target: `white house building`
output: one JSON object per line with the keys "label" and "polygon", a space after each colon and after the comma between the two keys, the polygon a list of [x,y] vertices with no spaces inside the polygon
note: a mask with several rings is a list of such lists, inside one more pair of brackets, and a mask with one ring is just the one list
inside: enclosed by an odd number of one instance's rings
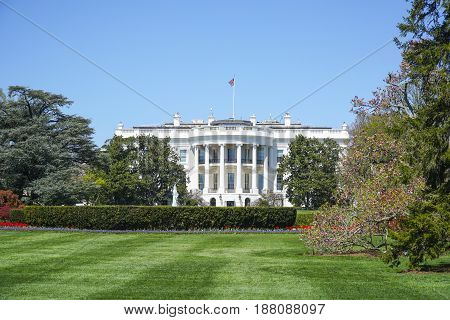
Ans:
{"label": "white house building", "polygon": [[[338,129],[304,126],[299,123],[293,123],[289,114],[285,114],[283,123],[273,120],[257,122],[254,115],[248,120],[229,119],[225,120],[216,120],[212,114],[208,116],[208,121],[194,120],[189,123],[182,122],[180,116],[177,112],[173,118],[173,122],[155,126],[137,126],[130,128],[125,128],[120,122],[114,134],[125,137],[144,135],[151,135],[161,138],[170,137],[170,144],[178,152],[180,160],[188,174],[189,179],[188,190],[200,190],[205,201],[213,206],[246,206],[260,197],[262,193],[271,192],[285,194],[281,184],[282,178],[277,173],[277,167],[283,154],[287,154],[290,141],[299,134],[309,137],[321,139],[328,138],[334,139],[341,146],[345,148],[349,139],[349,134],[345,123]],[[283,197],[283,205],[290,206],[289,202]]]}

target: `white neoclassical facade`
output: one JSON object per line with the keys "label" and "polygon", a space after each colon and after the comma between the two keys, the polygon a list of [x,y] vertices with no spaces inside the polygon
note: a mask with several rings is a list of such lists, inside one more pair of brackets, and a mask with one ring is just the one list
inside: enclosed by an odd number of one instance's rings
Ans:
{"label": "white neoclassical facade", "polygon": [[[229,119],[225,120],[216,120],[211,114],[206,122],[199,120],[194,120],[189,123],[182,122],[178,113],[173,116],[173,122],[152,126],[137,126],[130,128],[125,128],[120,122],[114,134],[126,137],[142,135],[151,135],[161,138],[170,137],[170,144],[176,150],[189,178],[188,189],[200,191],[205,201],[211,205],[218,206],[246,206],[260,197],[262,193],[271,192],[286,195],[281,183],[282,179],[277,173],[277,167],[283,154],[287,154],[290,141],[299,134],[308,137],[321,139],[328,138],[334,139],[341,146],[345,148],[349,139],[349,134],[345,123],[338,129],[304,126],[299,123],[292,123],[290,114],[285,114],[283,123],[273,120],[257,122],[254,115],[248,120]],[[290,206],[289,202],[283,197],[283,205]]]}

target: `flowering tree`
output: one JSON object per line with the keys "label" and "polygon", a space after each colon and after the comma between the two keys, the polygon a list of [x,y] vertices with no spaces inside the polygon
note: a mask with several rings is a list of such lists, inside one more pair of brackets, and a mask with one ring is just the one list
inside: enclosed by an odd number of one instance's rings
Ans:
{"label": "flowering tree", "polygon": [[368,100],[355,96],[352,100],[352,111],[357,114],[377,114],[398,113],[410,116],[415,116],[418,107],[422,102],[420,91],[421,83],[413,80],[409,76],[409,65],[406,61],[402,61],[399,72],[389,73],[387,77],[384,80],[385,86],[382,88],[378,88],[372,92],[373,96],[372,98]]}
{"label": "flowering tree", "polygon": [[395,229],[398,221],[408,215],[408,206],[418,199],[425,183],[423,180],[408,163],[407,153],[401,142],[394,139],[381,130],[380,124],[385,122],[390,116],[384,115],[368,120],[358,128],[344,158],[340,172],[340,185],[337,195],[337,205],[323,207],[316,216],[312,229],[304,235],[308,245],[318,252],[346,252],[361,248],[369,250],[387,250],[388,236],[389,230]]}
{"label": "flowering tree", "polygon": [[357,97],[353,98],[353,109],[360,121],[353,132],[353,141],[349,148],[347,156],[342,165],[342,171],[336,206],[323,208],[316,218],[313,229],[304,237],[311,246],[321,252],[342,252],[353,250],[355,246],[386,251],[386,260],[397,266],[404,255],[408,258],[411,266],[416,266],[428,259],[433,259],[450,249],[450,214],[449,205],[450,183],[450,165],[449,136],[450,130],[449,51],[448,40],[450,36],[449,21],[450,6],[447,0],[412,0],[408,14],[398,26],[402,39],[397,41],[404,58],[398,73],[389,74],[385,81],[386,85],[374,91],[371,99],[367,100]]}

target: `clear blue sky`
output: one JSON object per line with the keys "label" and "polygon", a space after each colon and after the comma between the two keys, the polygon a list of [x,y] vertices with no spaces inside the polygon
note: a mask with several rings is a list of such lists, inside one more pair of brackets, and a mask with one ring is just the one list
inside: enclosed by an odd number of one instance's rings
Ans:
{"label": "clear blue sky", "polygon": [[[236,117],[248,118],[254,112],[260,120],[279,113],[364,56],[398,34],[396,25],[405,14],[408,6],[403,0],[361,1],[180,1],[27,1],[3,0],[172,113],[178,111],[186,121],[199,118],[205,119],[212,105],[217,118],[228,118],[231,114],[231,90],[227,82],[236,74]],[[164,121],[171,121],[170,117],[112,79],[0,4],[0,88],[6,89],[10,85],[23,85],[62,94],[75,101],[68,111],[91,119],[96,132],[95,141],[99,145],[112,136],[116,124],[121,120],[127,127],[144,124],[158,124]],[[350,101],[355,95],[368,97],[388,73],[397,69],[400,61],[400,52],[392,42],[385,48],[292,110],[293,119],[309,125],[340,126],[343,121],[352,122],[353,116],[350,112]]]}

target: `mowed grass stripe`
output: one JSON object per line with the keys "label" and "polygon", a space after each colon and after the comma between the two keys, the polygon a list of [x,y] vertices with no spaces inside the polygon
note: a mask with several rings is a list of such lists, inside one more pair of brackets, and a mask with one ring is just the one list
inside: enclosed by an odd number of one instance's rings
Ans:
{"label": "mowed grass stripe", "polygon": [[114,271],[113,277],[120,279],[120,274],[127,275],[125,271],[131,268],[126,258],[134,255],[133,251],[139,251],[140,248],[162,240],[167,240],[171,237],[154,237],[145,243],[135,235],[124,235],[120,237],[102,234],[96,237],[87,237],[84,233],[71,234],[72,243],[65,240],[62,244],[57,233],[51,233],[47,236],[55,238],[52,245],[44,244],[32,253],[26,252],[21,256],[28,256],[29,260],[19,264],[13,263],[7,268],[0,268],[0,283],[7,284],[4,292],[0,293],[0,298],[26,295],[30,299],[38,299],[43,296],[47,299],[56,299],[63,298],[70,291],[73,299],[83,299],[90,293],[98,290],[98,286],[111,285],[113,282],[111,277],[105,277],[112,266]]}
{"label": "mowed grass stripe", "polygon": [[[213,285],[212,278],[218,269],[225,267],[228,262],[223,257],[217,256],[213,258],[197,256],[197,253],[214,243],[214,239],[218,235],[211,235],[208,237],[191,237],[191,235],[177,235],[172,242],[163,244],[163,245],[172,244],[166,248],[162,247],[154,248],[150,247],[144,252],[140,252],[140,256],[145,255],[149,259],[157,259],[160,263],[150,265],[145,269],[141,269],[131,280],[116,286],[116,290],[103,290],[88,298],[92,299],[114,299],[120,296],[126,299],[208,299],[216,289]],[[237,239],[238,243],[243,240]],[[236,240],[233,244],[237,245]]]}
{"label": "mowed grass stripe", "polygon": [[215,299],[228,299],[229,296],[243,296],[255,299],[275,299],[289,296],[293,299],[306,292],[311,291],[311,285],[308,280],[298,275],[288,275],[282,272],[283,267],[287,262],[290,266],[292,260],[299,259],[305,252],[304,248],[297,236],[292,237],[279,237],[279,235],[267,234],[262,242],[260,235],[248,235],[239,247],[231,247],[221,248],[217,246],[210,251],[199,252],[200,255],[211,254],[209,255],[218,254],[226,258],[229,262],[226,268],[221,268],[214,278],[214,285],[216,289],[210,298]]}
{"label": "mowed grass stripe", "polygon": [[35,234],[32,232],[24,232],[26,237],[22,236],[21,232],[17,233],[20,237],[16,239],[3,237],[3,233],[0,232],[0,250],[7,259],[0,259],[0,271],[7,271],[2,269],[4,267],[8,268],[24,266],[31,264],[39,264],[42,260],[52,258],[63,258],[72,254],[81,249],[95,240],[91,238],[87,238],[82,234],[78,234],[70,235],[66,233],[43,233]]}
{"label": "mowed grass stripe", "polygon": [[[291,234],[111,234],[73,233],[62,235],[57,232],[26,232],[4,231],[0,233],[2,254],[0,258],[0,298],[5,299],[449,299],[449,273],[398,273],[376,258],[363,256],[310,256],[297,235]],[[446,265],[450,264],[450,256],[446,256],[432,263]]]}

